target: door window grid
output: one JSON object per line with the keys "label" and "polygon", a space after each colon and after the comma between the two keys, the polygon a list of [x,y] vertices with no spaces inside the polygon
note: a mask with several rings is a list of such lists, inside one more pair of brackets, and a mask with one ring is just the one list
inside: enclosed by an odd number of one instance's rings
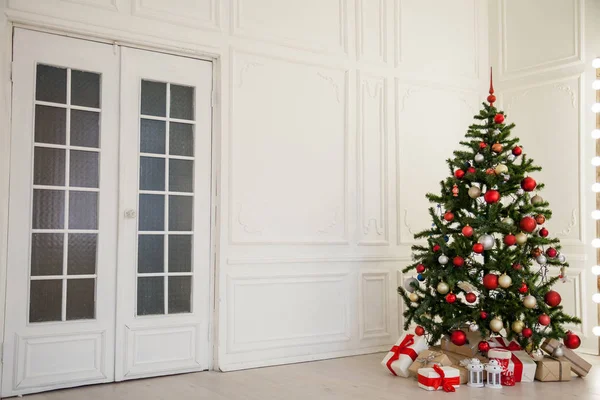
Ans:
{"label": "door window grid", "polygon": [[[96,193],[96,217],[99,198],[99,187],[83,187],[71,185],[71,151],[83,151],[98,154],[96,169],[99,181],[100,167],[100,148],[77,146],[71,146],[71,110],[83,110],[98,113],[98,123],[101,108],[88,107],[72,104],[72,68],[49,67],[38,63],[36,70],[36,94],[34,102],[34,109],[40,106],[50,107],[65,110],[64,144],[48,143],[34,139],[34,149],[64,149],[64,185],[51,185],[35,184],[35,157],[32,158],[34,174],[32,185],[33,192],[58,191],[64,193],[64,203],[61,210],[40,210],[44,212],[57,212],[62,213],[62,228],[35,228],[31,226],[30,238],[37,234],[62,234],[62,275],[33,275],[32,269],[29,270],[30,286],[29,323],[50,322],[87,319],[96,319],[96,282],[97,274],[69,274],[68,265],[70,235],[77,234],[90,234],[95,235],[96,249],[98,241],[98,222],[96,218],[96,229],[70,229],[70,193],[91,192]],[[37,90],[39,86],[41,71],[47,68],[66,71],[66,84],[65,103],[50,101],[39,100],[40,94]],[[34,309],[33,298],[43,293],[35,293],[34,286],[38,287],[37,281],[53,281],[61,286],[60,318],[56,315],[42,315]],[[85,299],[77,299],[69,293],[69,288],[76,288],[75,281],[83,282],[92,280],[90,299],[90,285],[86,288]],[[87,306],[79,309],[72,307],[70,311],[68,306],[87,299]],[[38,121],[36,112],[35,127],[47,121]],[[87,73],[98,77],[98,91],[100,83],[100,75],[93,73]],[[98,105],[100,105],[99,92],[98,93]],[[32,205],[32,214],[36,211]],[[93,272],[97,272],[96,264]],[[97,264],[97,250],[95,256]]]}
{"label": "door window grid", "polygon": [[[194,116],[190,120],[171,117],[171,83],[165,83],[166,94],[165,101],[164,117],[143,113],[143,104],[140,108],[140,130],[142,129],[142,120],[150,120],[165,122],[164,153],[150,153],[141,151],[142,143],[142,132],[140,131],[140,164],[144,158],[164,159],[164,190],[154,190],[142,189],[138,184],[138,203],[140,204],[140,195],[161,195],[164,199],[164,230],[142,230],[139,223],[137,244],[138,252],[138,268],[136,268],[137,316],[165,315],[172,314],[191,313],[193,292],[191,288],[194,274],[193,264],[193,248],[194,228],[192,223],[191,230],[170,230],[169,211],[169,204],[172,196],[194,198],[193,187],[193,173],[192,177],[192,191],[186,192],[169,190],[170,186],[170,160],[177,160],[194,161],[195,157],[175,154],[171,154],[170,137],[171,123],[185,124],[191,126],[194,132],[195,123]],[[142,236],[161,235],[163,246],[162,272],[140,272],[139,244]],[[190,270],[186,272],[180,272],[170,271],[169,264],[169,238],[175,236],[191,236],[190,259]],[[153,278],[162,278],[162,294],[154,293],[158,299],[162,296],[162,310],[150,310],[140,305],[140,285],[145,279],[146,283]],[[169,287],[180,277],[189,277],[189,298],[183,308],[171,310],[170,301],[170,295],[177,295]],[[142,87],[140,93],[140,100],[144,95],[144,83],[150,82],[142,80]],[[161,288],[160,282],[156,282],[160,284],[155,287]]]}

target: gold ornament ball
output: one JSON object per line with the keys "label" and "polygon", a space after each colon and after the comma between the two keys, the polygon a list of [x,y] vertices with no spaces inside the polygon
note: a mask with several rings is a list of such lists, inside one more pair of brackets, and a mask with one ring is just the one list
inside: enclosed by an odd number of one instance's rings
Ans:
{"label": "gold ornament ball", "polygon": [[440,282],[437,286],[437,289],[438,293],[442,294],[446,294],[449,292],[449,288],[450,289],[448,284],[444,282]]}
{"label": "gold ornament ball", "polygon": [[531,295],[527,295],[529,296],[525,296],[523,300],[523,303],[526,308],[532,309],[536,307],[537,303],[537,301],[535,297]]}
{"label": "gold ornament ball", "polygon": [[508,172],[508,168],[507,166],[503,164],[498,164],[495,169],[495,173],[498,175]]}
{"label": "gold ornament ball", "polygon": [[502,152],[503,148],[503,146],[499,143],[495,143],[492,147],[492,151],[496,152],[494,153],[498,153]]}
{"label": "gold ornament ball", "polygon": [[505,288],[505,289],[511,286],[512,282],[512,280],[509,275],[503,274],[498,278],[498,283],[500,287]]}
{"label": "gold ornament ball", "polygon": [[494,332],[500,332],[503,328],[503,322],[499,319],[496,317],[490,321],[490,329]]}
{"label": "gold ornament ball", "polygon": [[525,233],[521,232],[514,236],[516,236],[516,240],[517,244],[522,245],[526,243],[527,241],[527,236]]}
{"label": "gold ornament ball", "polygon": [[531,204],[536,205],[543,203],[544,201],[542,197],[538,195],[536,195],[531,198]]}
{"label": "gold ornament ball", "polygon": [[518,334],[521,333],[524,328],[524,322],[519,320],[512,322],[512,330],[516,333]]}
{"label": "gold ornament ball", "polygon": [[473,186],[468,190],[468,194],[471,198],[476,199],[480,197],[481,196],[481,192],[480,188],[476,187],[477,186]]}
{"label": "gold ornament ball", "polygon": [[417,302],[419,300],[419,296],[415,293],[410,293],[409,296],[408,296],[412,303],[413,302]]}

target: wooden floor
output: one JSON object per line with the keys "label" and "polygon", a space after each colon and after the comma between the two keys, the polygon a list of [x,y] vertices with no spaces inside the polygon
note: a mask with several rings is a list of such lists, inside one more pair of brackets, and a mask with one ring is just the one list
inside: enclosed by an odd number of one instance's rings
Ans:
{"label": "wooden floor", "polygon": [[534,400],[567,399],[600,399],[600,357],[586,357],[595,365],[590,374],[584,379],[574,377],[571,382],[555,383],[529,383],[501,389],[478,389],[461,386],[457,393],[426,392],[419,388],[414,380],[390,376],[380,364],[383,354],[361,356],[227,373],[207,372],[100,385],[25,396],[29,400],[120,400],[124,399],[155,400],[185,400],[189,399],[232,400],[306,400],[329,399],[384,400],[425,399],[497,399],[514,398]]}

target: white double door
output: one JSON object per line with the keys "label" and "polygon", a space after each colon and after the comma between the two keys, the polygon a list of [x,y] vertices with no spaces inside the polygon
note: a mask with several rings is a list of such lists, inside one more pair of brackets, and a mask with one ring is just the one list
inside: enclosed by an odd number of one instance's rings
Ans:
{"label": "white double door", "polygon": [[211,188],[211,116],[212,66],[210,62],[24,30],[15,29],[14,44],[9,229],[5,339],[3,350],[2,397],[72,386],[207,369],[209,363]]}

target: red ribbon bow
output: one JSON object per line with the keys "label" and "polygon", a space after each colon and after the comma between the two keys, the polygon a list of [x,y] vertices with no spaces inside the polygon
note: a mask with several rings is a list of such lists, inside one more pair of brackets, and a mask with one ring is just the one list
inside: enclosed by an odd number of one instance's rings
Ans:
{"label": "red ribbon bow", "polygon": [[446,378],[443,369],[439,365],[435,364],[433,366],[434,371],[440,376],[432,378],[418,374],[418,382],[429,387],[433,387],[435,391],[441,386],[445,392],[455,392],[454,385],[460,385],[460,377],[458,376],[456,377]]}
{"label": "red ribbon bow", "polygon": [[[506,350],[513,352],[523,350],[516,342],[512,341],[510,343],[506,344],[503,338],[495,337],[493,341],[490,343],[492,348],[498,348]],[[521,382],[523,371],[523,365],[519,358],[513,353],[511,353],[511,360],[514,365],[514,376],[516,382]]]}
{"label": "red ribbon bow", "polygon": [[397,375],[391,366],[393,362],[397,361],[402,353],[408,356],[414,361],[418,355],[412,348],[408,347],[414,344],[414,334],[406,334],[406,335],[400,344],[393,346],[390,351],[394,353],[391,358],[387,361],[386,365],[387,367],[393,375],[397,376]]}

